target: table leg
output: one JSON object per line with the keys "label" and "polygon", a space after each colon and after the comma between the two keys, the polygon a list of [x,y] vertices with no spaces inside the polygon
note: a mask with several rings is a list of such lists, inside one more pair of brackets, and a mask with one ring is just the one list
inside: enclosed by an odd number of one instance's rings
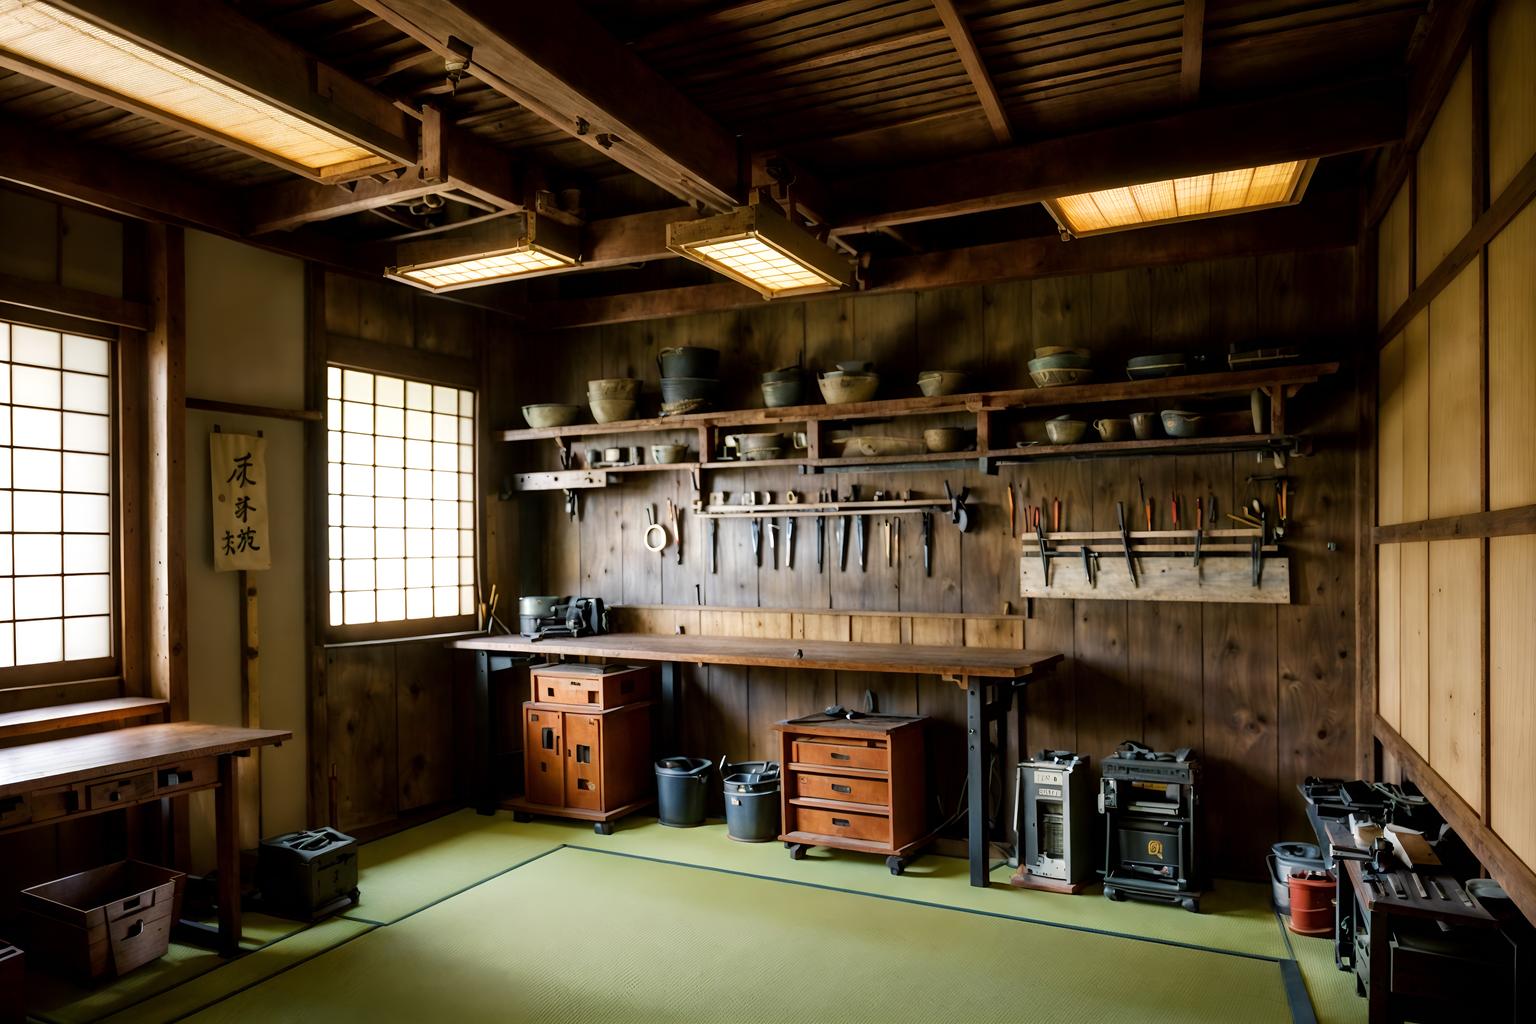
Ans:
{"label": "table leg", "polygon": [[986,714],[984,682],[972,678],[965,680],[967,699],[967,734],[968,852],[971,886],[988,887],[990,854],[986,824],[986,816],[988,805],[988,766],[990,742],[990,732]]}
{"label": "table leg", "polygon": [[663,662],[660,667],[661,707],[661,733],[659,749],[662,756],[670,756],[678,752],[679,716],[681,707],[680,666],[677,662]]}
{"label": "table leg", "polygon": [[236,777],[235,754],[225,754],[218,757],[218,785],[215,791],[216,841],[218,884],[219,955],[230,959],[238,954],[241,935],[241,900],[238,816],[239,791]]}
{"label": "table leg", "polygon": [[1368,1021],[1372,1024],[1386,1024],[1393,1019],[1391,1013],[1389,931],[1386,916],[1382,912],[1362,909],[1369,931],[1369,942],[1370,958],[1368,992]]}
{"label": "table leg", "polygon": [[477,814],[490,815],[495,812],[497,800],[491,751],[494,724],[492,717],[490,652],[486,651],[475,651],[475,775],[477,792],[476,803]]}

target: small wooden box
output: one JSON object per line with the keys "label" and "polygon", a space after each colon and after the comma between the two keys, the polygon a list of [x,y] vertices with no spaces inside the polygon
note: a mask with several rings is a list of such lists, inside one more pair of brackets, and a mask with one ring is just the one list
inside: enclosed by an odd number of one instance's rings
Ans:
{"label": "small wooden box", "polygon": [[506,804],[519,814],[544,814],[590,821],[603,826],[653,801],[654,775],[651,760],[651,702],[638,703],[605,710],[566,704],[524,703],[525,795]]}
{"label": "small wooden box", "polygon": [[183,873],[135,861],[122,861],[22,890],[18,899],[30,931],[29,947],[35,965],[49,967],[84,981],[122,975],[165,954],[175,916],[176,895],[185,878]]}
{"label": "small wooden box", "polygon": [[637,666],[563,664],[534,667],[531,671],[531,700],[536,703],[578,705],[594,710],[605,710],[650,700],[652,696],[654,670],[649,667]]}
{"label": "small wooden box", "polygon": [[21,1024],[26,1018],[25,972],[25,956],[22,950],[12,945],[4,939],[0,939],[0,1024]]}

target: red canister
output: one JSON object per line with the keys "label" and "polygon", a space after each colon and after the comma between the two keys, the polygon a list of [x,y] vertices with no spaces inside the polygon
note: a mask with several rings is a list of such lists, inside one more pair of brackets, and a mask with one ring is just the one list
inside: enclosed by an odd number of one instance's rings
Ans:
{"label": "red canister", "polygon": [[1290,900],[1290,917],[1289,926],[1292,931],[1302,935],[1321,936],[1332,934],[1334,927],[1334,903],[1335,882],[1331,876],[1323,872],[1308,871],[1290,874],[1288,881]]}

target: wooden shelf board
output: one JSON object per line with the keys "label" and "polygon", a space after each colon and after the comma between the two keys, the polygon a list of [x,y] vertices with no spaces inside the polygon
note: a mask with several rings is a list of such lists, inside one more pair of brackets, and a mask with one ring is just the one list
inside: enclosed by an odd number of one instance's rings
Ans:
{"label": "wooden shelf board", "polygon": [[1027,388],[930,397],[913,397],[836,405],[817,404],[788,407],[718,411],[599,424],[578,424],[562,427],[511,429],[500,432],[501,440],[512,442],[556,438],[596,437],[649,432],[687,430],[702,427],[723,427],[873,419],[1080,405],[1110,402],[1238,394],[1263,386],[1308,384],[1337,371],[1338,363],[1316,363],[1242,371],[1229,371],[1136,381],[1113,381],[1052,388]]}
{"label": "wooden shelf board", "polygon": [[65,730],[88,725],[129,721],[162,715],[169,702],[161,699],[138,697],[117,697],[98,700],[9,712],[0,714],[0,739]]}

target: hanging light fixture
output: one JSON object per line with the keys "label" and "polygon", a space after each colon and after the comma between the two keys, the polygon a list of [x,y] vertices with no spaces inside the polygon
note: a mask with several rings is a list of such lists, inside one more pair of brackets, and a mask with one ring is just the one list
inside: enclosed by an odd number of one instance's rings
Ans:
{"label": "hanging light fixture", "polygon": [[[267,47],[253,46],[250,51],[281,67],[266,85],[283,100],[271,99],[212,68],[222,57],[196,64],[159,42],[163,37],[183,50],[193,34],[184,23],[188,12],[163,8],[160,3],[104,5],[109,14],[96,15],[96,2],[45,2],[41,0],[0,0],[0,66],[172,125],[260,157],[296,173],[324,181],[344,181],[415,160],[415,152],[404,152],[403,137],[352,110],[357,87],[275,37]],[[208,52],[222,54],[242,44],[240,40],[221,39]],[[253,68],[240,64],[238,73],[253,74]],[[305,107],[326,117],[303,115]]]}
{"label": "hanging light fixture", "polygon": [[836,290],[850,285],[853,273],[853,260],[815,238],[808,230],[794,223],[766,200],[713,217],[668,224],[667,249],[757,291],[769,299]]}
{"label": "hanging light fixture", "polygon": [[1172,222],[1241,213],[1299,203],[1317,163],[1315,159],[1223,171],[1118,187],[1046,200],[1044,204],[1067,236],[1079,237]]}
{"label": "hanging light fixture", "polygon": [[385,269],[385,276],[435,293],[517,279],[524,279],[569,269],[581,261],[579,230],[573,226],[527,211],[484,223],[463,233],[403,243],[396,247],[397,264]]}

